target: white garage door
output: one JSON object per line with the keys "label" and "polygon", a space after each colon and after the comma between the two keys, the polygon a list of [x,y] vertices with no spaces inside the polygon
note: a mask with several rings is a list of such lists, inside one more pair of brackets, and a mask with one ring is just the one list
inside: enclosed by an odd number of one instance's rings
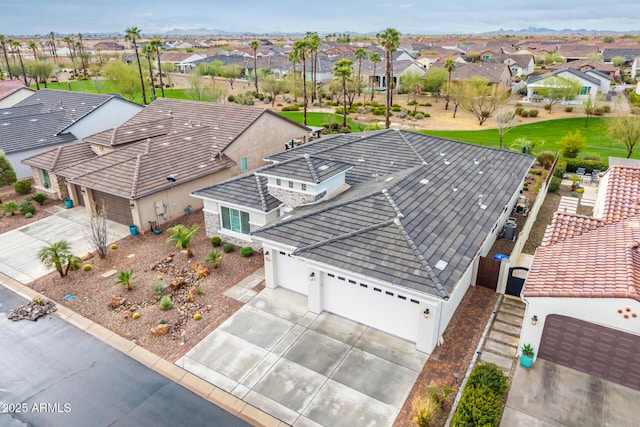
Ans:
{"label": "white garage door", "polygon": [[422,314],[418,301],[407,296],[390,290],[337,275],[326,274],[324,278],[324,306],[325,310],[364,324],[387,333],[415,342],[417,341],[419,320]]}
{"label": "white garage door", "polygon": [[284,252],[278,252],[275,258],[276,275],[277,281],[276,286],[280,286],[305,295],[308,295],[308,290],[307,286],[308,280],[308,271],[305,263],[302,261]]}

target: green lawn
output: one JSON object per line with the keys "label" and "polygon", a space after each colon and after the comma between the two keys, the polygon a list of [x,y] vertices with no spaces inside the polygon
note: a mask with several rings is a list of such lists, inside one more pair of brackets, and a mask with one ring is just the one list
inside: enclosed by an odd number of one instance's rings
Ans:
{"label": "green lawn", "polygon": [[[69,90],[79,92],[99,93],[106,94],[117,92],[113,84],[108,81],[103,81],[104,87],[100,88],[100,92],[97,89],[92,80],[76,80],[74,81],[57,83],[53,82],[47,84],[47,89],[64,90]],[[177,99],[192,100],[192,99],[188,94],[188,89],[173,89],[165,88],[165,97]],[[142,104],[142,95],[137,95],[132,101]],[[147,88],[148,101],[150,102],[150,90]],[[156,93],[159,98],[160,95],[160,89],[156,89]],[[35,85],[30,86],[35,90]],[[44,88],[43,84],[40,88]]]}
{"label": "green lawn", "polygon": [[[599,155],[603,161],[607,161],[609,156],[626,157],[626,151],[624,144],[612,141],[606,136],[606,119],[600,117],[590,119],[588,127],[584,128],[586,118],[578,118],[560,119],[521,125],[512,128],[504,137],[504,145],[508,148],[516,139],[524,137],[530,140],[544,140],[544,145],[535,151],[551,150],[555,151],[561,149],[557,143],[566,133],[579,130],[587,140],[585,149],[582,153],[591,153]],[[477,131],[444,131],[426,130],[421,132],[430,135],[457,140],[474,144],[491,147],[499,147],[498,131],[494,129]],[[640,152],[634,152],[632,158],[640,158]]]}
{"label": "green lawn", "polygon": [[[343,119],[341,115],[331,113],[311,112],[307,112],[307,125],[320,127],[324,123],[336,122],[341,124]],[[279,114],[301,124],[303,123],[303,111],[298,112],[279,112]],[[350,127],[352,132],[360,132],[364,130],[371,130],[374,128],[368,128],[348,119],[347,122]]]}

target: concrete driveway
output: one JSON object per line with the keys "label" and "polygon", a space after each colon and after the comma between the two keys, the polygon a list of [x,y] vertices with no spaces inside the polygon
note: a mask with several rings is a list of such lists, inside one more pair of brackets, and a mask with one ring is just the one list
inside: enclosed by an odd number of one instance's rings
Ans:
{"label": "concrete driveway", "polygon": [[636,390],[541,359],[537,359],[530,371],[518,367],[515,374],[501,422],[501,427],[567,427],[640,426],[637,410],[637,404],[640,400],[640,391]]}
{"label": "concrete driveway", "polygon": [[[94,250],[85,237],[89,228],[90,219],[86,214],[84,207],[66,209],[55,206],[51,209],[52,215],[17,229],[4,233],[0,235],[0,272],[24,284],[28,283],[51,272],[44,267],[37,258],[37,253],[41,247],[62,240],[67,240],[71,245],[72,252],[76,255],[83,256]],[[129,235],[129,227],[112,221],[108,221],[108,228],[113,237],[113,242]]]}
{"label": "concrete driveway", "polygon": [[331,427],[350,426],[391,426],[403,405],[428,356],[415,350],[416,345],[328,313],[314,314],[306,310],[306,297],[281,288],[273,290],[265,289],[175,363],[215,385],[293,426],[324,426]]}

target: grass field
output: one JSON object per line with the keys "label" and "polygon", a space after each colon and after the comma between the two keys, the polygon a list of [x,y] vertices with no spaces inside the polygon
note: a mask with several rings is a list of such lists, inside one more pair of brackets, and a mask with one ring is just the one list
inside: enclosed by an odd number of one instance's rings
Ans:
{"label": "grass field", "polygon": [[[331,113],[313,112],[307,112],[307,126],[316,126],[320,127],[324,123],[336,122],[341,124],[343,119],[341,115]],[[303,112],[279,112],[279,114],[301,124],[303,123]],[[374,128],[360,125],[356,122],[352,121],[348,119],[347,122],[350,127],[352,132],[359,132],[369,130],[374,130]]]}
{"label": "grass field", "polygon": [[[47,84],[47,89],[64,90],[69,90],[79,92],[100,93],[104,94],[115,93],[117,92],[114,86],[111,82],[105,80],[101,81],[103,86],[99,92],[94,80],[76,80],[73,81],[57,83],[53,82]],[[188,89],[179,89],[165,88],[165,97],[177,99],[191,100],[194,99],[188,95]],[[142,95],[137,95],[132,101],[142,104]],[[150,93],[147,87],[148,102],[150,102]],[[159,98],[160,95],[160,89],[156,89],[156,93]],[[30,86],[35,90],[35,85]],[[42,84],[40,88],[45,88]]]}

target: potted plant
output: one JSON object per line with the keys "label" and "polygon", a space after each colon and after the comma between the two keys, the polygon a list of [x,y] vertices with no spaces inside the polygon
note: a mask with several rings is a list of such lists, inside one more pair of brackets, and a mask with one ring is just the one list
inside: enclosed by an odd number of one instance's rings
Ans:
{"label": "potted plant", "polygon": [[530,344],[526,344],[521,347],[520,364],[520,366],[525,367],[523,368],[529,369],[532,365],[535,353],[533,348],[532,348]]}

